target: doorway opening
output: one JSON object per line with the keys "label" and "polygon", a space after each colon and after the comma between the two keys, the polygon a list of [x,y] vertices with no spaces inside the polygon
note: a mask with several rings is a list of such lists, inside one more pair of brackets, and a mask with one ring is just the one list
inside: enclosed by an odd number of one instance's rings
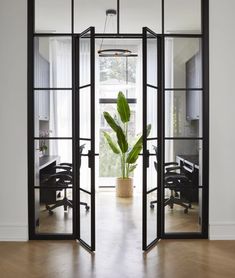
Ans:
{"label": "doorway opening", "polygon": [[[60,33],[30,29],[29,48],[29,67],[32,71],[29,75],[29,222],[31,239],[77,239],[90,250],[95,250],[95,233],[99,243],[104,242],[99,235],[107,233],[111,241],[114,234],[116,241],[131,239],[122,234],[129,230],[137,237],[142,233],[142,248],[147,250],[161,238],[207,238],[208,232],[208,98],[208,69],[206,65],[208,50],[208,34],[206,17],[207,5],[202,5],[203,12],[201,25],[195,33],[192,29],[184,32],[164,30],[164,15],[162,21],[162,32],[157,34],[146,27],[139,33],[120,33],[120,4],[117,0],[117,34],[96,34],[94,26],[75,34],[75,18],[71,18],[71,32]],[[120,174],[120,160],[111,150],[104,139],[103,132],[113,135],[103,116],[104,111],[114,115],[116,111],[117,95],[120,90],[125,95],[131,111],[131,122],[129,132],[130,145],[134,143],[136,137],[143,133],[143,148],[132,176],[134,181],[134,197],[130,199],[120,199],[115,196],[115,180]],[[101,45],[110,49],[127,49],[136,54],[129,57],[98,56],[98,51]],[[119,234],[111,233],[109,229],[110,224],[118,230]],[[30,4],[29,9],[38,9],[37,5]],[[146,127],[151,123],[151,130],[148,135]],[[36,19],[41,17],[35,13]]]}

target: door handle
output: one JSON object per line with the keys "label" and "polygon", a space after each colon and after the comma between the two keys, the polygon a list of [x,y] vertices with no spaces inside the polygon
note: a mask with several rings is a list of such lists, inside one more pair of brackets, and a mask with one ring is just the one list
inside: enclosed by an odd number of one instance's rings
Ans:
{"label": "door handle", "polygon": [[92,152],[90,149],[88,152],[88,167],[91,168],[92,168],[92,162],[93,162],[92,158],[93,158]]}
{"label": "door handle", "polygon": [[149,150],[146,150],[146,156],[145,154],[146,162],[146,168],[149,168],[149,159],[150,155]]}

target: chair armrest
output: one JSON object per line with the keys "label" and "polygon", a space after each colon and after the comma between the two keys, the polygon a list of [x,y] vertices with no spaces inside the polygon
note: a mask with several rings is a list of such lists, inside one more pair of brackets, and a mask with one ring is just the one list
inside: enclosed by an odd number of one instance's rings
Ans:
{"label": "chair armrest", "polygon": [[172,165],[180,165],[176,162],[166,162],[168,163],[164,163],[165,168],[166,167]]}
{"label": "chair armrest", "polygon": [[71,168],[72,168],[72,163],[60,163],[59,166],[67,166]]}
{"label": "chair armrest", "polygon": [[60,179],[72,181],[72,175],[71,175],[66,172],[58,172],[60,173],[51,174],[48,178],[47,176],[46,182],[48,182],[55,179]]}
{"label": "chair armrest", "polygon": [[177,167],[169,167],[165,168],[165,169],[167,173],[173,171],[180,170],[184,169],[180,166],[175,166]]}
{"label": "chair armrest", "polygon": [[65,166],[57,165],[52,168],[54,169],[59,169],[67,171],[71,171],[71,167],[67,166]]}
{"label": "chair armrest", "polygon": [[165,180],[166,182],[171,181],[181,181],[186,182],[184,181],[189,181],[188,177],[183,174],[171,173],[173,174],[168,174],[165,176]]}

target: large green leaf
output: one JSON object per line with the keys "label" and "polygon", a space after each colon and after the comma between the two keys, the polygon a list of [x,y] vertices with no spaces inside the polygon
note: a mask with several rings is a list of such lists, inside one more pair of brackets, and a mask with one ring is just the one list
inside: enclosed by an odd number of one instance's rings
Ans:
{"label": "large green leaf", "polygon": [[133,172],[137,166],[137,164],[133,164],[135,165],[131,165],[129,168],[129,173]]}
{"label": "large green leaf", "polygon": [[[138,140],[135,145],[137,145],[141,144],[142,146],[143,140],[143,134]],[[151,124],[148,124],[147,127],[147,138],[149,136],[151,129]]]}
{"label": "large green leaf", "polygon": [[116,132],[119,126],[118,125],[116,122],[108,112],[103,112],[103,115],[105,119],[111,128]]}
{"label": "large green leaf", "polygon": [[118,126],[116,133],[117,137],[117,141],[122,153],[126,153],[128,149],[128,143],[126,139],[126,137],[122,129],[120,129],[122,128]]}
{"label": "large green leaf", "polygon": [[126,161],[127,163],[132,164],[136,162],[140,153],[142,149],[142,144],[135,144],[134,146],[128,155]]}
{"label": "large green leaf", "polygon": [[[142,149],[143,143],[143,136],[141,136],[137,141],[130,152],[129,153],[127,157],[127,158],[126,162],[130,164],[132,164],[136,162],[140,153]],[[149,136],[151,129],[151,125],[150,123],[147,127],[147,137]]]}
{"label": "large green leaf", "polygon": [[121,92],[118,93],[117,104],[117,109],[121,119],[123,123],[129,122],[130,118],[130,108],[128,103],[123,93]]}
{"label": "large green leaf", "polygon": [[103,132],[104,136],[113,152],[116,154],[120,154],[120,151],[118,147],[115,142],[114,143],[111,137],[107,132]]}

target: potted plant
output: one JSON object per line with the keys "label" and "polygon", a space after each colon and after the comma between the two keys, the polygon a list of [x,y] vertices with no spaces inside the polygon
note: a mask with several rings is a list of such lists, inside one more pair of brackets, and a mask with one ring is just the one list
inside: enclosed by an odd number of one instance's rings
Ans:
{"label": "potted plant", "polygon": [[[104,112],[103,115],[106,121],[111,128],[114,132],[116,136],[116,141],[113,140],[109,133],[105,132],[103,133],[106,140],[109,146],[115,155],[119,155],[121,163],[121,177],[116,178],[116,195],[119,197],[133,197],[133,180],[130,176],[137,166],[136,162],[140,153],[142,149],[143,143],[143,139],[142,135],[138,137],[132,147],[128,141],[128,129],[130,121],[130,108],[128,103],[123,93],[119,91],[117,101],[117,114],[113,118],[108,112]],[[151,129],[151,125],[147,125],[147,137],[149,134]]]}
{"label": "potted plant", "polygon": [[39,145],[39,157],[40,157],[44,156],[47,150],[48,150],[48,145],[47,147],[46,140],[44,138],[50,137],[49,136],[49,135],[51,131],[49,130],[44,130],[40,131],[39,137],[42,138],[44,139],[41,139],[40,138]]}

